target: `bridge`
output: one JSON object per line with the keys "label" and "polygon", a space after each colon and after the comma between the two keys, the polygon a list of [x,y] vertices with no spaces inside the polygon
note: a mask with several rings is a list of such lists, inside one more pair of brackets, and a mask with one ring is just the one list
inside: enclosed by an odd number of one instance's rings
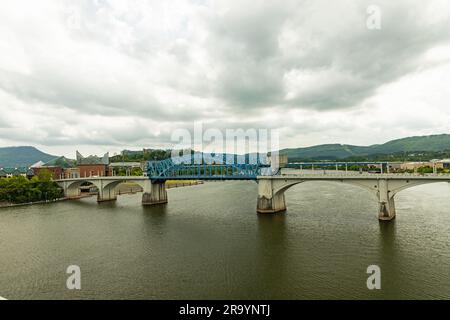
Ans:
{"label": "bridge", "polygon": [[[135,183],[143,188],[142,205],[148,205],[163,204],[168,202],[168,198],[165,184],[166,180],[200,180],[213,181],[236,180],[248,180],[258,182],[257,213],[275,213],[287,210],[285,198],[285,191],[297,184],[309,182],[325,181],[348,184],[364,188],[374,195],[379,205],[378,216],[379,220],[391,220],[396,216],[395,201],[395,195],[403,190],[421,185],[442,182],[450,182],[450,174],[431,174],[425,175],[409,174],[379,173],[359,173],[352,171],[341,171],[337,165],[335,171],[330,173],[325,170],[317,171],[304,171],[294,174],[285,174],[279,169],[272,169],[269,164],[258,163],[254,164],[229,164],[225,163],[213,164],[202,163],[198,164],[186,163],[182,161],[169,160],[148,162],[147,176],[139,177],[128,176],[92,177],[58,180],[54,181],[63,188],[66,198],[80,198],[80,188],[83,183],[88,183],[98,188],[97,202],[117,200],[117,186],[122,183]],[[383,170],[383,163],[380,168]]]}
{"label": "bridge", "polygon": [[247,163],[238,163],[237,159],[228,159],[224,156],[217,159],[210,159],[205,162],[203,158],[197,159],[193,156],[182,156],[160,161],[149,161],[147,167],[147,175],[153,181],[164,181],[169,179],[186,180],[257,180],[257,177],[263,175],[275,175],[279,170],[272,170],[270,164],[258,157],[250,161],[250,159],[242,159]]}
{"label": "bridge", "polygon": [[379,206],[378,216],[380,220],[392,220],[396,216],[395,201],[395,195],[401,191],[417,186],[426,184],[444,182],[450,182],[450,175],[444,175],[434,174],[426,175],[404,174],[374,174],[340,173],[338,172],[333,174],[292,174],[272,176],[262,176],[258,177],[258,196],[257,211],[260,213],[274,213],[286,210],[285,191],[293,186],[301,183],[310,182],[325,181],[348,184],[360,187],[369,191],[374,195],[378,202]]}
{"label": "bridge", "polygon": [[100,177],[96,177],[76,178],[56,180],[54,181],[63,189],[65,198],[74,199],[79,199],[81,196],[81,186],[84,184],[88,184],[94,186],[98,190],[97,199],[98,202],[114,201],[117,200],[117,187],[123,183],[133,183],[139,185],[143,190],[143,198],[142,203],[146,205],[162,203],[167,203],[167,194],[165,188],[165,183],[154,183],[146,176],[104,176]]}

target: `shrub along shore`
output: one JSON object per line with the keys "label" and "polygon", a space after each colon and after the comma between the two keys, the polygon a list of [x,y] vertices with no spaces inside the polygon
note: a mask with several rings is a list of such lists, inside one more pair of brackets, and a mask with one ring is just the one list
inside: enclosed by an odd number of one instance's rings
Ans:
{"label": "shrub along shore", "polygon": [[21,204],[41,202],[49,202],[58,200],[64,197],[63,191],[56,183],[52,181],[52,176],[50,172],[43,170],[38,175],[30,179],[21,176],[9,178],[4,178],[0,179],[0,203],[7,206],[13,204]]}

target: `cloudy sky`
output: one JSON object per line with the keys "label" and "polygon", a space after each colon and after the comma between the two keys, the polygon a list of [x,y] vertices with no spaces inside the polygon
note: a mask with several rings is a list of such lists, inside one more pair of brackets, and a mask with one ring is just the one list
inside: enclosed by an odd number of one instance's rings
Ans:
{"label": "cloudy sky", "polygon": [[[47,152],[74,157],[76,149],[87,154],[115,153],[125,148],[170,147],[172,131],[181,128],[191,129],[196,121],[213,128],[279,128],[282,148],[326,143],[373,144],[407,136],[450,132],[450,4],[447,0],[417,1],[278,0],[270,1],[245,0],[227,1],[200,0],[146,1],[142,0],[36,1],[0,0],[0,146],[33,145]],[[380,28],[374,28],[374,14],[369,5],[376,5],[381,15]]]}

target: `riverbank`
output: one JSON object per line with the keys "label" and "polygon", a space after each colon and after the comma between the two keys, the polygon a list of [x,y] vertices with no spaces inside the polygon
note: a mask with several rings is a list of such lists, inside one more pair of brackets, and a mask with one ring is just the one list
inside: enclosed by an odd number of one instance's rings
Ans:
{"label": "riverbank", "polygon": [[[194,180],[167,180],[166,183],[166,189],[191,186],[197,185],[204,184],[204,181]],[[143,191],[141,187],[131,182],[129,183],[123,183],[118,186],[117,193],[118,195],[125,194],[132,194]]]}
{"label": "riverbank", "polygon": [[15,204],[13,203],[4,203],[6,202],[0,203],[0,208],[5,208],[18,207],[34,205],[41,204],[48,204],[68,200],[68,198],[60,198],[62,199],[57,199],[50,201],[43,201],[31,202]]}
{"label": "riverbank", "polygon": [[166,181],[166,187],[167,189],[180,187],[191,186],[197,185],[204,184],[204,181],[198,180],[170,180]]}
{"label": "riverbank", "polygon": [[[21,207],[42,204],[48,204],[65,201],[70,200],[74,200],[74,198],[59,198],[59,199],[44,201],[29,202],[23,203],[16,203],[18,204],[4,202],[0,203],[0,209],[3,208]],[[75,199],[80,199],[93,196],[95,194],[83,194],[78,197]]]}

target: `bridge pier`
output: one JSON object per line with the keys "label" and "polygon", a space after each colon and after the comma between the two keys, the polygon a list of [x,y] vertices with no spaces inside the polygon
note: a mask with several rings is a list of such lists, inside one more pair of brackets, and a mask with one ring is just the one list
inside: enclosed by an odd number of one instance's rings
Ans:
{"label": "bridge pier", "polygon": [[64,187],[63,190],[64,190],[64,194],[65,198],[72,199],[76,199],[80,197],[81,193],[80,189],[78,188],[70,188]]}
{"label": "bridge pier", "polygon": [[64,195],[64,197],[68,199],[76,199],[80,197],[81,193],[81,192],[78,186],[74,186],[69,183],[65,181],[57,184],[63,189]]}
{"label": "bridge pier", "polygon": [[149,180],[144,183],[144,189],[142,199],[142,205],[149,205],[164,204],[168,202],[167,190],[166,189],[165,181],[151,181]]}
{"label": "bridge pier", "polygon": [[115,185],[111,185],[104,187],[103,186],[103,182],[100,182],[100,188],[99,186],[98,191],[97,202],[117,201],[117,197]]}
{"label": "bridge pier", "polygon": [[383,180],[379,180],[378,185],[379,212],[379,220],[387,221],[391,220],[395,218],[396,214],[394,195],[389,188],[389,184],[387,179]]}
{"label": "bridge pier", "polygon": [[268,179],[262,179],[258,181],[258,188],[257,211],[259,213],[275,213],[279,212],[286,211],[286,206],[285,201],[284,190],[274,193],[274,185],[273,187],[274,180]]}

